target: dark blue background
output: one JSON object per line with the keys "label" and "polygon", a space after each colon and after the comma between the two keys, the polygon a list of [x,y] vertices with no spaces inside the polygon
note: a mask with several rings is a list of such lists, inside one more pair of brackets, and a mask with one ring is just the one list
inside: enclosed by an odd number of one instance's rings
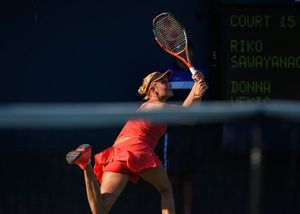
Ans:
{"label": "dark blue background", "polygon": [[[167,11],[173,13],[182,21],[186,28],[189,36],[195,44],[194,64],[204,69],[209,81],[214,79],[216,72],[210,69],[210,47],[217,45],[216,39],[222,35],[210,31],[215,27],[212,20],[217,19],[217,1],[201,0],[130,0],[126,1],[66,0],[12,0],[0,2],[0,103],[21,102],[95,102],[137,101],[141,99],[136,92],[144,76],[156,69],[165,69],[173,61],[172,57],[159,48],[152,33],[152,18],[160,12]],[[83,213],[90,212],[85,195],[83,175],[78,168],[67,166],[64,155],[71,149],[82,143],[90,143],[95,153],[111,145],[121,126],[114,129],[79,130],[0,130],[1,155],[0,162],[0,213]],[[226,150],[221,141],[213,141],[206,132],[206,139],[200,142],[201,153],[199,171],[192,175],[194,199],[194,213],[225,213],[232,214],[249,213],[249,194],[251,186],[251,170],[249,162],[249,143],[251,139],[241,139],[246,145],[242,149],[236,148]],[[264,151],[261,179],[261,213],[299,213],[299,194],[300,184],[299,155],[297,151],[281,150],[281,138],[271,145],[279,149],[275,151]],[[160,213],[159,194],[148,184],[142,181],[136,185],[129,184],[114,207],[111,213],[143,213],[147,214]],[[291,142],[299,142],[298,128],[290,131]],[[214,139],[220,137],[212,128]],[[211,84],[210,91],[219,85]],[[291,127],[287,124],[285,131]],[[246,4],[252,1],[241,1]],[[273,125],[279,121],[271,121]]]}
{"label": "dark blue background", "polygon": [[196,45],[194,63],[203,67],[208,67],[208,1],[188,0],[190,1],[141,1],[137,0],[123,1],[70,1],[49,0],[37,1],[19,1],[13,0],[4,2],[1,13],[0,58],[1,82],[0,86],[1,94],[0,101],[5,102],[64,102],[97,101],[101,102],[110,101],[133,101],[140,100],[137,94],[137,89],[145,75],[157,69],[164,69],[174,60],[166,53],[159,48],[154,39],[152,31],[152,20],[158,13],[167,11],[176,15],[185,25],[189,36]]}

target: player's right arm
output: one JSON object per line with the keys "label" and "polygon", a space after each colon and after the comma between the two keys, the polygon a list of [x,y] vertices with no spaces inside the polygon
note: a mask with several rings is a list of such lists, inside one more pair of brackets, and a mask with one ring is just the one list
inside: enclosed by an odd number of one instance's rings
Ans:
{"label": "player's right arm", "polygon": [[192,105],[193,103],[201,101],[202,98],[208,87],[204,80],[204,78],[201,72],[197,71],[193,76],[194,81],[195,81],[191,90],[187,97],[184,101],[182,105],[182,106],[187,107]]}

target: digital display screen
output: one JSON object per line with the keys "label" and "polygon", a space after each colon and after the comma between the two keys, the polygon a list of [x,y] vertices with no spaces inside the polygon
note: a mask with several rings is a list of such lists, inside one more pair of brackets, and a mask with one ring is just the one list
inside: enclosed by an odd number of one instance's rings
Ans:
{"label": "digital display screen", "polygon": [[263,101],[273,99],[281,99],[300,100],[300,8],[295,7],[291,8],[274,8],[231,6],[224,6],[221,11],[220,28],[221,47],[220,58],[220,67],[223,78],[223,94],[225,99],[237,102]]}

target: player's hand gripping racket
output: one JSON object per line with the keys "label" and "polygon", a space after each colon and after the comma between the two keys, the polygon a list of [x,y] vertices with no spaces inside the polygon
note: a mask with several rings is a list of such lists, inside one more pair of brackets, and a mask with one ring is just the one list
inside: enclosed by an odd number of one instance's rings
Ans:
{"label": "player's hand gripping racket", "polygon": [[184,28],[182,24],[177,20],[175,18],[171,13],[164,12],[156,16],[153,21],[153,30],[157,43],[167,52],[171,54],[181,60],[189,69],[193,75],[197,72],[196,71],[191,62],[189,58],[188,49],[188,45],[187,36]]}

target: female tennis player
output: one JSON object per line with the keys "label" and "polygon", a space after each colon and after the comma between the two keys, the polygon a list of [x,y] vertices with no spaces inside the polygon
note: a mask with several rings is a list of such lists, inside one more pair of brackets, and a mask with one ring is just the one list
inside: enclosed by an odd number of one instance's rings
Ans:
{"label": "female tennis player", "polygon": [[[166,172],[154,151],[157,143],[166,131],[166,124],[156,124],[146,120],[140,119],[128,120],[112,146],[94,156],[95,164],[93,169],[91,165],[91,149],[90,145],[86,144],[81,145],[75,150],[68,153],[66,157],[69,164],[77,164],[84,171],[84,175],[88,202],[93,214],[107,214],[125,187],[128,181],[136,182],[141,178],[153,185],[160,192],[162,214],[175,214],[175,209],[172,188]],[[138,110],[140,112],[163,109],[167,106],[166,102],[173,94],[171,86],[168,80],[172,74],[171,69],[163,73],[158,72],[154,72],[145,77],[142,84],[137,92],[143,96],[145,101]],[[193,76],[194,84],[189,94],[183,102],[181,106],[186,107],[200,100],[207,88],[207,86],[201,73],[198,70]]]}

